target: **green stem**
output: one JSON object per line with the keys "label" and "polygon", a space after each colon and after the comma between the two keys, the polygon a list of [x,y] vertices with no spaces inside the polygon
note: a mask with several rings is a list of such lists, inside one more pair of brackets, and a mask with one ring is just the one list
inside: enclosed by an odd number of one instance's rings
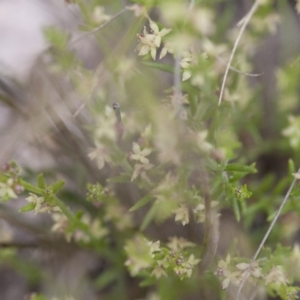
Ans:
{"label": "green stem", "polygon": [[20,179],[20,182],[23,187],[28,191],[39,195],[43,195],[43,190],[27,182],[22,179]]}

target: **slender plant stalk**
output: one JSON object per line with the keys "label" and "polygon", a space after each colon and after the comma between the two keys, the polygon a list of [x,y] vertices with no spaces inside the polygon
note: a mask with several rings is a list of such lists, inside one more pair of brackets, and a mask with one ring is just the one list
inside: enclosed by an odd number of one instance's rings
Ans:
{"label": "slender plant stalk", "polygon": [[[275,216],[266,233],[251,261],[248,267],[245,271],[243,278],[238,290],[237,295],[237,300],[240,300],[240,294],[243,287],[250,274],[250,271],[253,265],[265,243],[277,220],[284,206],[288,200],[290,195],[297,180],[297,178],[295,177],[286,194],[278,210],[277,211]],[[297,173],[300,174],[300,167]]]}
{"label": "slender plant stalk", "polygon": [[99,26],[90,31],[84,33],[78,37],[70,41],[69,45],[72,45],[76,43],[82,39],[95,33],[106,26],[107,25],[119,16],[128,10],[128,8],[124,8],[116,14],[110,18],[110,19]]}
{"label": "slender plant stalk", "polygon": [[[182,57],[182,56],[179,50],[179,54],[178,52],[174,63],[174,88],[175,110],[175,114],[178,115],[180,114],[181,107],[180,98],[182,93],[181,84],[181,68],[180,64]],[[195,2],[194,0],[191,0],[188,7],[188,12],[191,12],[194,6]],[[185,23],[186,21],[188,19],[185,19]]]}
{"label": "slender plant stalk", "polygon": [[244,32],[246,27],[251,19],[253,15],[259,6],[261,2],[261,0],[256,0],[248,14],[244,17],[242,21],[242,25],[238,35],[235,41],[234,46],[231,53],[228,64],[227,65],[223,79],[218,104],[219,105],[221,104],[225,88],[225,86],[229,70],[231,66],[231,63],[235,54],[237,48],[242,36]]}

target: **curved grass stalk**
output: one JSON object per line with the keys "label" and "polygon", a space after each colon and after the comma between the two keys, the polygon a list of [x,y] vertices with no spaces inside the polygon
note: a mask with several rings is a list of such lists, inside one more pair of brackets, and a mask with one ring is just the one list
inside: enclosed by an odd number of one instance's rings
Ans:
{"label": "curved grass stalk", "polygon": [[110,19],[99,26],[90,31],[86,32],[74,39],[70,41],[69,45],[73,45],[74,44],[80,40],[86,37],[95,33],[106,26],[107,25],[119,16],[125,12],[128,11],[128,8],[124,8],[116,14],[110,18]]}
{"label": "curved grass stalk", "polygon": [[[252,268],[253,264],[257,258],[266,241],[276,222],[284,206],[288,200],[291,193],[298,178],[295,175],[295,177],[286,194],[278,210],[277,211],[275,216],[266,233],[251,261],[248,267],[245,271],[243,278],[238,290],[237,295],[237,300],[240,300],[240,294],[244,285],[246,281],[249,277],[251,268]],[[300,167],[296,174],[300,174]]]}
{"label": "curved grass stalk", "polygon": [[[242,20],[242,24],[238,35],[235,41],[234,46],[231,53],[228,64],[227,65],[223,79],[218,104],[219,105],[221,104],[225,88],[226,81],[228,76],[229,69],[231,68],[231,63],[235,54],[237,48],[242,36],[244,32],[246,27],[251,19],[253,15],[259,6],[261,2],[261,0],[256,0],[249,12]],[[241,24],[241,22],[238,23]]]}

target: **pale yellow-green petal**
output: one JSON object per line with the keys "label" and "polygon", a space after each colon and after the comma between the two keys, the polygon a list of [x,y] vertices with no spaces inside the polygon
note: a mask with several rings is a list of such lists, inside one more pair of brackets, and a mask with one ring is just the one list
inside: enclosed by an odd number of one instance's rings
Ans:
{"label": "pale yellow-green petal", "polygon": [[139,144],[138,144],[134,142],[133,143],[133,148],[132,146],[133,151],[135,154],[139,154],[141,152]]}

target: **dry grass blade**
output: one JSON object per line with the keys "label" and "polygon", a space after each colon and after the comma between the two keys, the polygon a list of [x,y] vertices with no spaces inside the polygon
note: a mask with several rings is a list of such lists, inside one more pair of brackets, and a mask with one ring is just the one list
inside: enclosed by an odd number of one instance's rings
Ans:
{"label": "dry grass blade", "polygon": [[259,6],[261,2],[261,0],[256,0],[248,14],[243,19],[242,25],[233,47],[225,72],[222,83],[221,91],[220,94],[218,104],[219,105],[221,104],[225,88],[225,86],[229,70],[231,67],[231,63],[233,59],[235,53],[239,43],[244,32],[246,27],[251,19],[253,15]]}
{"label": "dry grass blade", "polygon": [[[266,233],[257,250],[244,274],[243,279],[239,287],[237,295],[237,300],[240,300],[240,294],[244,285],[250,274],[250,271],[252,267],[254,262],[257,258],[266,241],[276,222],[279,216],[291,193],[297,180],[298,180],[296,176],[295,177],[286,194],[278,210],[277,211],[275,216]],[[298,171],[296,174],[300,174],[300,167]]]}

